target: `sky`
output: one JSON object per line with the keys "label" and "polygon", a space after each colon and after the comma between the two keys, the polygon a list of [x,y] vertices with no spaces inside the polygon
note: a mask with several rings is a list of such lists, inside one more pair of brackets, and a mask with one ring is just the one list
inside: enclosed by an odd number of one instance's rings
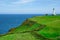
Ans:
{"label": "sky", "polygon": [[52,13],[52,9],[55,8],[56,13],[60,13],[60,0],[0,0],[0,13]]}

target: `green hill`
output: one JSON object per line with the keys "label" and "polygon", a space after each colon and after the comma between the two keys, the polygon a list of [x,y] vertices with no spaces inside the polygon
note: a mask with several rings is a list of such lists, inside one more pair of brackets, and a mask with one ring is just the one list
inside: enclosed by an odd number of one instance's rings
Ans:
{"label": "green hill", "polygon": [[30,20],[35,21],[40,24],[46,25],[46,27],[42,30],[38,32],[39,34],[43,35],[48,38],[55,38],[55,37],[60,35],[60,16],[39,16],[31,18],[30,19]]}
{"label": "green hill", "polygon": [[3,36],[0,37],[1,40],[60,40],[60,16],[36,16],[31,18],[30,18],[23,22],[22,25],[19,26],[15,28],[11,28],[8,33]]}

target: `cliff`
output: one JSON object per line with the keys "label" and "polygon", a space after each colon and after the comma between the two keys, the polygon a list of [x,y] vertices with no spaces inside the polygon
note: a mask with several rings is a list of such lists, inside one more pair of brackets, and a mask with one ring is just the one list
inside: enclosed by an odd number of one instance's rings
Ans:
{"label": "cliff", "polygon": [[23,25],[19,25],[19,26],[15,28],[11,28],[8,33],[4,36],[0,37],[1,40],[56,40],[60,39],[59,37],[60,35],[60,16],[37,16],[30,18],[26,20],[21,24]]}

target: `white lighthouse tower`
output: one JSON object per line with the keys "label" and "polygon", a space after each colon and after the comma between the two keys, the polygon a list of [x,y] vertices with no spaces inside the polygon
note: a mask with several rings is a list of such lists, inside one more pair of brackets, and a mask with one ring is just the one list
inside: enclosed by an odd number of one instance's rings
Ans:
{"label": "white lighthouse tower", "polygon": [[55,10],[55,8],[53,8],[53,15],[56,15]]}

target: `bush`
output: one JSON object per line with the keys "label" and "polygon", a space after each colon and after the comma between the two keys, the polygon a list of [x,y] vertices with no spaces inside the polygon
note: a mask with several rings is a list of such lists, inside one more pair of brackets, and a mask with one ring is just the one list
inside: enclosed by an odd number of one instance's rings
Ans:
{"label": "bush", "polygon": [[47,16],[48,16],[48,14],[44,14]]}

